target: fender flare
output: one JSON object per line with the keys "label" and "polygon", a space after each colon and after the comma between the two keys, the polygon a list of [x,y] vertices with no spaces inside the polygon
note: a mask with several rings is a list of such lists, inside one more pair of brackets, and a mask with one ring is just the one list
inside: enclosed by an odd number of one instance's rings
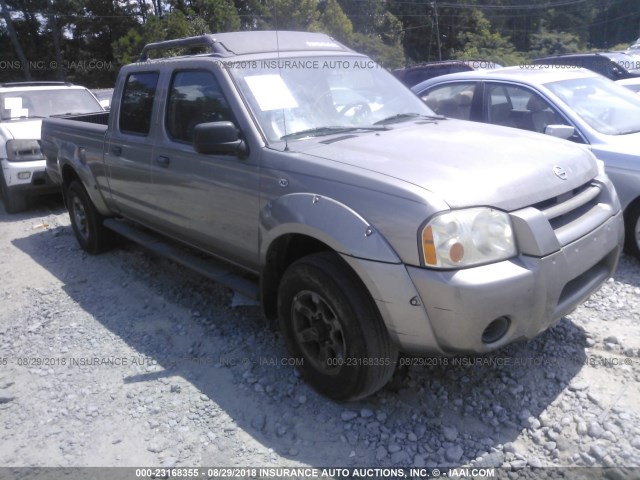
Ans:
{"label": "fender flare", "polygon": [[58,163],[62,179],[63,191],[64,193],[65,173],[66,168],[70,168],[80,180],[95,207],[100,214],[107,216],[113,213],[108,208],[96,181],[95,177],[88,164],[89,160],[85,157],[85,153],[75,144],[72,142],[61,141],[57,148],[58,156]]}
{"label": "fender flare", "polygon": [[401,263],[400,258],[382,235],[358,213],[344,204],[326,196],[310,193],[293,193],[278,198],[268,203],[260,214],[261,243],[260,248],[260,263],[264,265],[270,247],[277,238],[289,234],[302,234],[313,238],[324,243],[337,252],[349,256],[387,263]]}

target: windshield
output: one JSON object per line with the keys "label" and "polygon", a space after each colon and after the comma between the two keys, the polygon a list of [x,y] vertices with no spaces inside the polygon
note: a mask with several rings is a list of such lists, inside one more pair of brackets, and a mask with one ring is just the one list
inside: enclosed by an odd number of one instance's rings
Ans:
{"label": "windshield", "polygon": [[53,89],[49,90],[35,90],[13,91],[0,93],[0,117],[3,121],[11,120],[47,117],[53,115],[91,113],[103,110],[99,103],[87,90],[79,89]]}
{"label": "windshield", "polygon": [[640,132],[640,96],[621,86],[607,79],[595,77],[557,81],[545,85],[572,109],[590,126],[598,132],[609,135],[620,135]]}
{"label": "windshield", "polygon": [[[381,129],[385,124],[398,123],[420,116],[431,116],[435,115],[423,102],[384,69],[366,57],[295,57],[249,62],[248,68],[229,68],[268,141],[274,142],[287,138],[304,138],[361,129]],[[246,62],[238,67],[247,67]]]}

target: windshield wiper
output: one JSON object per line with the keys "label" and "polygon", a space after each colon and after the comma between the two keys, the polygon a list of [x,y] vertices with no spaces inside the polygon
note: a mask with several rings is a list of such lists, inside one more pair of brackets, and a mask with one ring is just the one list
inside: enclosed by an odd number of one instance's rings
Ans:
{"label": "windshield wiper", "polygon": [[324,136],[333,134],[350,132],[358,130],[386,130],[386,127],[373,125],[369,126],[327,126],[312,128],[288,134],[280,137],[281,140],[288,139],[293,139],[307,137],[313,137]]}
{"label": "windshield wiper", "polygon": [[374,125],[384,125],[388,124],[397,123],[408,120],[418,118],[422,118],[432,120],[445,120],[446,117],[438,115],[427,115],[415,113],[403,113],[399,114],[396,114],[375,122]]}

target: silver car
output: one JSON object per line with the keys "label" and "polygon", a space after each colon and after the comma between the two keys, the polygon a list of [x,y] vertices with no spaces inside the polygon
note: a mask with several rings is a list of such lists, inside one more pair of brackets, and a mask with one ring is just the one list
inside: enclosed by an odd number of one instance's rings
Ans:
{"label": "silver car", "polygon": [[436,113],[450,117],[523,129],[565,138],[588,147],[598,159],[604,161],[607,172],[617,190],[625,215],[626,249],[640,259],[640,97],[629,90],[598,74],[582,68],[540,65],[512,67],[495,70],[465,72],[437,77],[411,87]]}

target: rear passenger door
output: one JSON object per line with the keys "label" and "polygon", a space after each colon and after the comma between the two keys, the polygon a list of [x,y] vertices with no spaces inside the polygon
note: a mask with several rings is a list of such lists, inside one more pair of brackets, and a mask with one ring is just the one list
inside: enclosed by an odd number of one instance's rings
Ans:
{"label": "rear passenger door", "polygon": [[239,126],[219,77],[222,72],[203,68],[190,68],[172,72],[168,85],[168,89],[162,121],[162,138],[158,139],[151,164],[153,187],[158,202],[156,206],[158,213],[156,220],[164,232],[200,248],[233,260],[246,266],[257,264],[258,241],[258,202],[259,196],[258,157],[256,152],[250,152],[248,158],[240,158],[236,155],[197,154],[192,144],[194,128],[198,124],[208,122],[229,121]]}
{"label": "rear passenger door", "polygon": [[156,202],[151,187],[150,165],[152,157],[153,136],[152,127],[152,119],[156,111],[155,100],[159,77],[159,71],[140,71],[129,73],[126,77],[120,104],[115,105],[111,113],[114,117],[105,142],[104,160],[109,173],[108,179],[111,195],[121,213],[136,220],[143,221],[153,214]]}

